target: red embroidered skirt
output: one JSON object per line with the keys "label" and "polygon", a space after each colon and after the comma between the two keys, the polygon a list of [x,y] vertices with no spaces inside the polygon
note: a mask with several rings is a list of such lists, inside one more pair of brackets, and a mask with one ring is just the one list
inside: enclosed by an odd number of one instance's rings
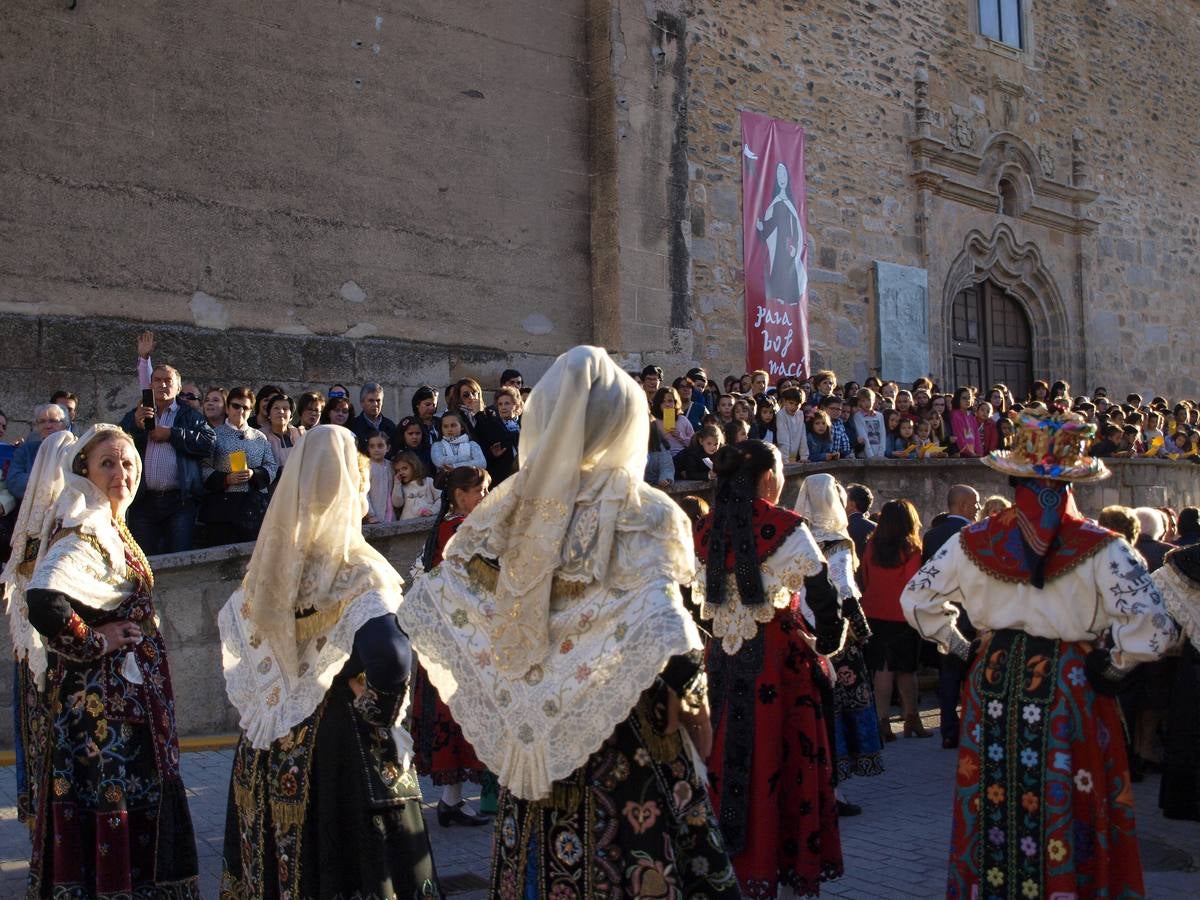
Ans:
{"label": "red embroidered skirt", "polygon": [[1095,694],[1086,677],[1083,664],[1090,645],[1033,637],[1019,631],[1003,630],[991,635],[972,664],[963,694],[963,723],[958,765],[947,898],[964,899],[999,897],[1141,897],[1145,894],[1134,820],[1134,804],[1122,727],[1116,700]]}
{"label": "red embroidered skirt", "polygon": [[454,719],[449,709],[442,701],[420,665],[416,663],[412,679],[411,732],[414,742],[414,764],[419,774],[430,777],[434,784],[448,785],[466,781],[479,782],[485,769]]}
{"label": "red embroidered skirt", "polygon": [[834,762],[827,717],[833,715],[830,678],[821,660],[804,640],[806,630],[798,611],[782,610],[732,657],[716,641],[709,647],[708,668],[714,712],[714,750],[708,762],[714,804],[744,896],[775,898],[780,887],[790,888],[799,896],[818,896],[820,882],[842,875],[842,855],[833,784]]}

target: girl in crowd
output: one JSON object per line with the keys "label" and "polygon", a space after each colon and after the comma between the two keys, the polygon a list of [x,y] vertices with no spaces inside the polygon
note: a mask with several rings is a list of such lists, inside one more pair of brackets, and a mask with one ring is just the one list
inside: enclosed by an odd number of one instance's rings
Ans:
{"label": "girl in crowd", "polygon": [[740,419],[736,419],[726,424],[724,428],[724,437],[726,445],[733,445],[749,439],[750,428],[748,423]]}
{"label": "girl in crowd", "polygon": [[[828,720],[830,680],[819,653],[839,652],[846,630],[823,556],[805,522],[795,513],[777,506],[783,484],[782,461],[776,449],[757,440],[722,449],[716,459],[717,482],[713,510],[697,528],[696,549],[705,569],[693,586],[693,598],[700,603],[702,618],[713,621],[707,661],[715,739],[708,769],[721,830],[745,896],[771,897],[788,888],[799,896],[817,895],[821,881],[840,876],[842,867]],[[801,597],[812,612],[817,627],[814,639],[799,610]]]}
{"label": "girl in crowd", "polygon": [[320,393],[310,391],[301,394],[297,403],[295,424],[307,431],[312,429],[320,424],[326,401]]}
{"label": "girl in crowd", "polygon": [[944,458],[948,455],[944,449],[932,450],[925,450],[926,447],[944,447],[938,436],[934,434],[932,418],[924,418],[918,424],[914,436],[914,441],[918,448],[919,455],[923,458],[930,458],[937,459]]}
{"label": "girl in crowd", "polygon": [[915,422],[917,418],[912,394],[906,390],[901,390],[896,394],[894,407],[904,418],[908,418]]}
{"label": "girl in crowd", "polygon": [[28,620],[48,649],[47,708],[50,713],[29,869],[28,896],[127,896],[199,898],[197,854],[184,785],[181,778],[171,678],[152,595],[154,577],[146,558],[124,525],[124,515],[142,479],[141,459],[131,438],[116,425],[96,425],[64,454],[64,487],[54,514],[60,525],[29,581],[26,593]]}
{"label": "girl in crowd", "polygon": [[433,479],[428,476],[428,470],[421,458],[410,448],[396,454],[392,462],[394,477],[394,484],[391,503],[398,513],[397,517],[401,520],[432,516],[437,513],[441,500],[441,494],[434,485]]}
{"label": "girl in crowd", "polygon": [[222,387],[210,387],[205,391],[201,409],[209,426],[215,429],[224,422],[227,393]]}
{"label": "girl in crowd", "polygon": [[1027,402],[1039,402],[1044,404],[1048,404],[1050,395],[1050,388],[1046,381],[1040,380],[1035,380],[1028,395]]}
{"label": "girl in crowd", "polygon": [[255,404],[255,397],[248,387],[237,387],[230,390],[226,404],[226,419],[216,428],[213,454],[200,466],[206,492],[200,503],[199,518],[203,525],[204,543],[212,546],[256,540],[267,503],[267,490],[277,477],[278,465],[267,437],[260,431],[249,426],[247,417]]}
{"label": "girl in crowd", "polygon": [[978,403],[975,409],[975,415],[981,450],[984,455],[999,448],[999,433],[997,425],[993,417],[993,408],[991,403],[985,400]]}
{"label": "girl in crowd", "polygon": [[388,439],[382,432],[374,431],[367,434],[358,451],[368,458],[368,486],[367,499],[368,507],[365,521],[369,524],[378,524],[394,521],[395,515],[392,505],[393,482],[394,478],[391,465],[386,458],[388,450]]}
{"label": "girl in crowd", "polygon": [[[695,430],[683,413],[680,398],[677,391],[672,387],[658,389],[651,401],[651,411],[657,425],[663,434],[671,454],[677,454],[690,445]],[[668,417],[672,420],[669,424]]]}
{"label": "girl in crowd", "polygon": [[1007,389],[1005,385],[998,383],[990,387],[987,398],[993,409],[991,416],[993,421],[997,421],[1001,418],[1007,417],[1009,406],[1007,398]]}
{"label": "girl in crowd", "polygon": [[355,416],[354,406],[347,396],[331,396],[322,414],[321,423],[337,425],[349,429],[349,423]]}
{"label": "girl in crowd", "polygon": [[946,447],[949,453],[948,431],[944,415],[945,403],[945,398],[938,394],[931,401],[930,407],[924,419],[929,424],[931,437],[940,445]]}
{"label": "girl in crowd", "polygon": [[689,446],[676,456],[674,462],[677,480],[710,480],[715,478],[712,461],[718,451],[724,444],[724,438],[721,429],[713,425],[705,425],[696,431]]}
{"label": "girl in crowd", "polygon": [[495,830],[490,897],[648,896],[734,898],[740,895],[691,746],[704,756],[711,738],[702,684],[699,635],[679,596],[678,584],[690,582],[695,569],[687,518],[675,504],[641,480],[649,424],[644,393],[601,350],[579,346],[560,357],[529,396],[518,472],[482,503],[459,530],[441,567],[416,581],[399,615],[439,684],[454,688],[449,700],[484,758],[504,783]]}
{"label": "girl in crowd", "polygon": [[752,426],[754,418],[754,407],[752,401],[745,397],[740,396],[735,399],[733,406],[733,419],[745,422],[748,426]]}
{"label": "girl in crowd", "polygon": [[856,407],[853,416],[856,434],[863,440],[863,456],[867,459],[884,457],[887,449],[886,432],[886,423],[883,415],[874,411],[876,396],[873,390],[866,388],[860,390],[854,400]]}
{"label": "girl in crowd", "polygon": [[429,470],[434,470],[431,455],[431,444],[426,441],[426,432],[417,416],[409,416],[404,418],[398,423],[394,436],[395,450],[400,451],[407,451],[415,453]]}
{"label": "girl in crowd", "polygon": [[915,430],[914,423],[912,419],[899,413],[899,411],[892,411],[898,416],[898,420],[895,433],[890,442],[889,449],[886,454],[887,458],[899,459],[904,458],[914,458]]}
{"label": "girl in crowd", "polygon": [[915,674],[919,661],[920,639],[916,631],[906,622],[899,600],[902,590],[921,564],[920,522],[915,508],[907,499],[886,502],[880,512],[875,531],[869,537],[861,571],[863,590],[862,605],[873,635],[866,646],[866,661],[874,676],[875,697],[882,698],[878,726],[881,737],[886,741],[896,740],[888,722],[894,678],[899,690],[903,716],[903,732],[905,737],[925,738],[930,736],[920,720],[917,702],[918,695]]}
{"label": "girl in crowd", "polygon": [[834,461],[840,458],[840,454],[836,450],[832,435],[829,415],[823,409],[814,411],[808,424],[807,438],[808,446],[808,458],[810,462]]}
{"label": "girl in crowd", "polygon": [[[412,717],[417,771],[443,788],[436,808],[439,826],[482,826],[490,820],[473,812],[462,797],[462,785],[465,780],[479,784],[485,771],[469,741],[430,679],[425,668],[418,664],[415,668],[412,690]],[[484,467],[467,465],[454,468],[445,476],[441,503],[435,523],[429,534],[414,573],[432,572],[441,564],[445,547],[486,495],[490,484],[490,477]],[[422,653],[422,643],[417,641],[418,655]]]}
{"label": "girl in crowd", "polygon": [[852,407],[856,405],[858,396],[862,386],[856,381],[848,381],[843,386],[841,390],[844,402],[848,403]]}
{"label": "girl in crowd", "polygon": [[[829,659],[834,667],[833,690],[833,726],[837,780],[839,784],[852,776],[868,777],[883,773],[882,747],[872,683],[861,650],[872,634],[859,601],[861,594],[856,581],[858,562],[848,527],[845,490],[830,474],[817,474],[804,479],[794,509],[805,519],[827,562],[831,581],[838,593],[841,614],[850,628],[843,650]],[[846,800],[838,790],[838,811],[840,815],[857,815],[862,809]]]}
{"label": "girl in crowd", "polygon": [[461,466],[473,466],[486,469],[486,460],[479,445],[468,436],[467,416],[460,412],[449,411],[442,416],[440,427],[443,438],[434,443],[431,449],[431,461],[436,470],[447,472]]}
{"label": "girl in crowd", "polygon": [[394,615],[401,602],[401,578],[361,534],[365,475],[350,431],[326,425],[306,435],[281,478],[241,587],[231,596],[219,615],[228,697],[239,713],[242,733],[235,752],[226,818],[222,894],[239,897],[435,897],[440,895],[421,812],[420,789],[409,761],[412,741],[402,727],[411,659],[409,644]]}
{"label": "girl in crowd", "polygon": [[750,434],[752,439],[760,440],[774,445],[778,443],[777,436],[778,432],[776,418],[778,408],[774,399],[768,396],[763,396],[756,401],[755,417]]}
{"label": "girl in crowd", "polygon": [[977,420],[972,410],[974,403],[974,394],[970,387],[959,387],[955,392],[950,415],[951,437],[957,456],[979,458],[983,453]]}
{"label": "girl in crowd", "polygon": [[[304,429],[292,424],[293,414],[293,404],[291,398],[281,393],[267,399],[265,406],[265,412],[269,426],[264,429],[280,472],[282,472],[288,458],[304,433]],[[264,408],[260,402],[260,409]]]}

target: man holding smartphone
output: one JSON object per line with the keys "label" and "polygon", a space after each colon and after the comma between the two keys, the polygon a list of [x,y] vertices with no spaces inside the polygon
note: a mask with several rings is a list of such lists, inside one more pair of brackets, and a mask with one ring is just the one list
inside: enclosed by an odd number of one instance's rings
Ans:
{"label": "man holding smartphone", "polygon": [[215,441],[215,434],[201,413],[177,399],[182,379],[177,370],[167,365],[156,365],[151,372],[149,388],[143,389],[141,404],[126,415],[120,426],[132,436],[143,461],[142,481],[127,515],[130,532],[147,555],[192,550],[197,500],[204,494],[200,466],[202,461],[210,457]]}

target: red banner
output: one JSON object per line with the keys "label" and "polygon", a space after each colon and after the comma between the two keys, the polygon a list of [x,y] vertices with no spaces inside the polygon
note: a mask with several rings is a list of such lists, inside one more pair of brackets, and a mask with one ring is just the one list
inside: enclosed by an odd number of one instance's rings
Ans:
{"label": "red banner", "polygon": [[802,126],[743,111],[741,115],[743,146],[743,230],[747,349],[747,369],[769,371],[772,382],[784,377],[805,378],[810,374],[807,317],[807,274],[806,195],[804,173],[804,132]]}

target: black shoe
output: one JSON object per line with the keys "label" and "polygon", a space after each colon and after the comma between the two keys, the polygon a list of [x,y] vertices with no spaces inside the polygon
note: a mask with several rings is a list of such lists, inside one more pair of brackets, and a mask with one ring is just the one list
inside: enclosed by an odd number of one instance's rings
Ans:
{"label": "black shoe", "polygon": [[955,738],[942,737],[942,748],[949,750],[958,748],[959,744],[959,740]]}
{"label": "black shoe", "polygon": [[488,817],[467,812],[464,807],[465,801],[460,801],[456,806],[451,806],[439,799],[437,806],[437,817],[440,827],[449,827],[453,825],[457,825],[473,827],[485,825],[490,821]]}
{"label": "black shoe", "polygon": [[851,803],[847,801],[837,800],[837,813],[839,817],[847,817],[856,816],[862,813],[862,807],[856,804]]}

